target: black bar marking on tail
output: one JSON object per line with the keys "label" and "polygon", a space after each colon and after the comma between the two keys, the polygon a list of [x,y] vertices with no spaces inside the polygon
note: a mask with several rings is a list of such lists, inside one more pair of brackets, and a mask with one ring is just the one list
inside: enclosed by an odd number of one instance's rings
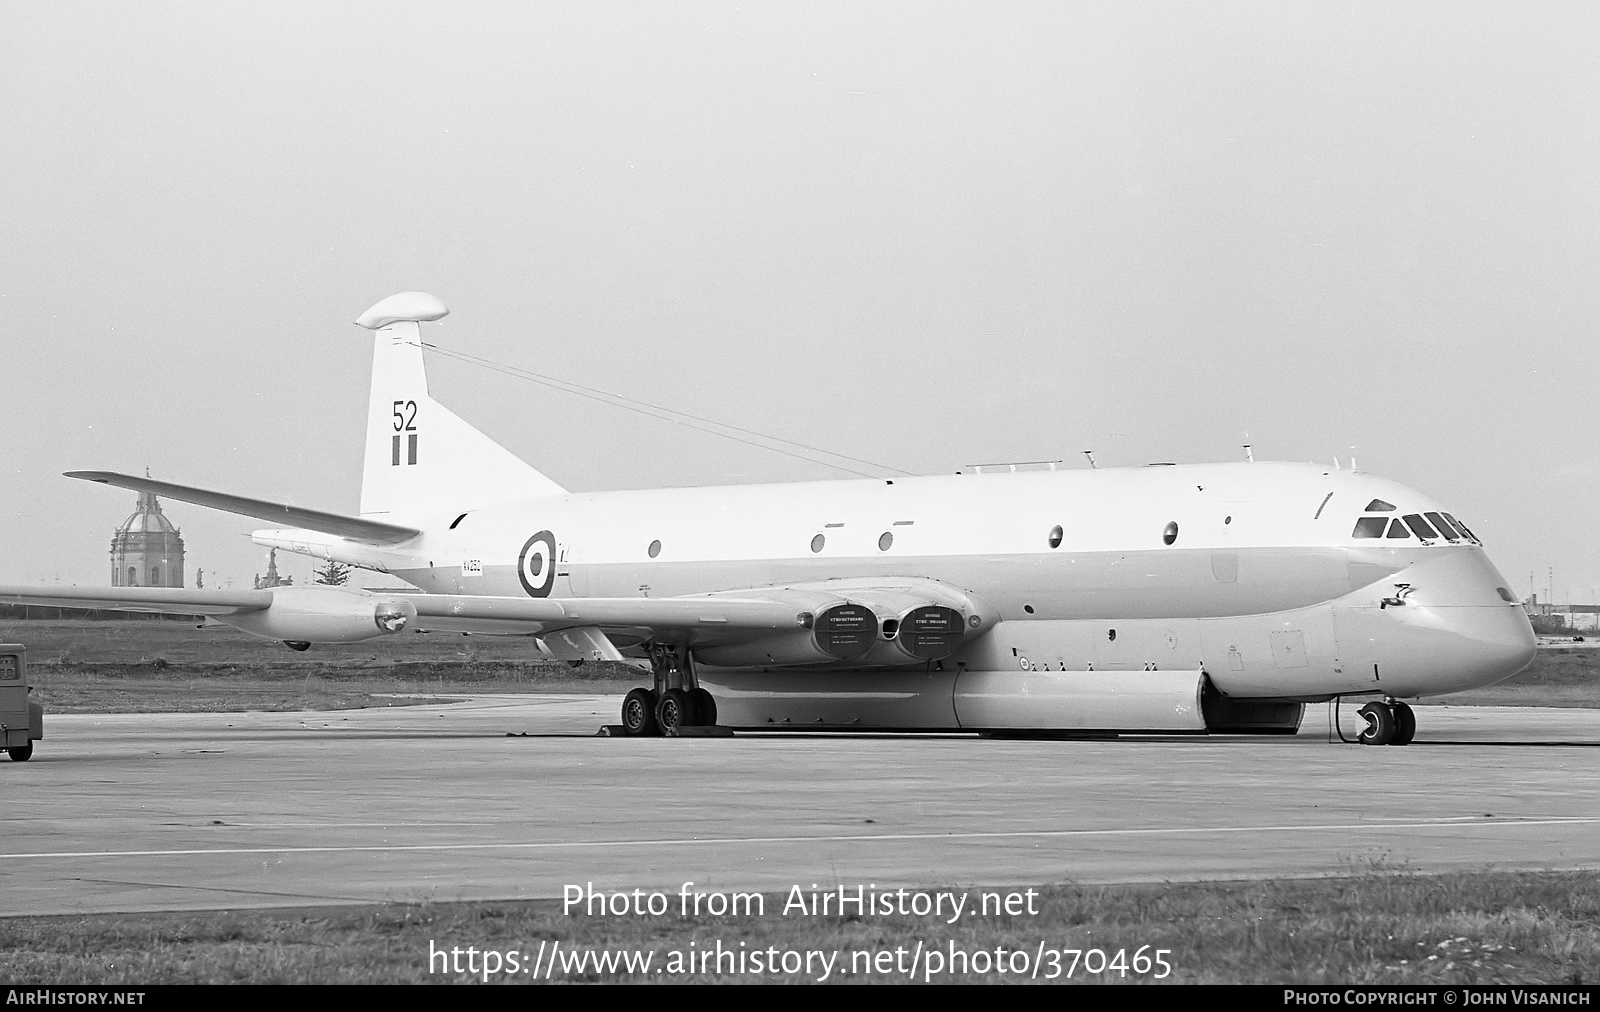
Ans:
{"label": "black bar marking on tail", "polygon": [[418,444],[418,435],[414,433],[408,435],[408,465],[415,465],[417,462]]}
{"label": "black bar marking on tail", "polygon": [[397,466],[400,464],[400,452],[401,436],[397,434],[392,437],[392,457],[391,466]]}

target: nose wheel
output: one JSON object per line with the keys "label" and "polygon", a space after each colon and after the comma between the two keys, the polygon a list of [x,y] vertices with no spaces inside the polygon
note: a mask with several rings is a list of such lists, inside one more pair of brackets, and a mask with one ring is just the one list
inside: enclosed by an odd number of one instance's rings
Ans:
{"label": "nose wheel", "polygon": [[1415,713],[1408,704],[1399,701],[1391,702],[1372,701],[1357,710],[1364,723],[1356,738],[1364,745],[1407,745],[1412,742],[1416,729]]}

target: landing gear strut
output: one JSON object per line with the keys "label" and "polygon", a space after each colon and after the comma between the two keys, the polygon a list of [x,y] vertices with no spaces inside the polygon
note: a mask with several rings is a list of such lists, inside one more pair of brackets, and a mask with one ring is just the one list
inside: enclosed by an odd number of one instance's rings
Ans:
{"label": "landing gear strut", "polygon": [[692,661],[685,647],[652,642],[648,647],[653,676],[654,689],[637,688],[629,692],[622,705],[621,723],[628,736],[677,735],[682,728],[716,725],[717,709],[713,696],[698,684]]}
{"label": "landing gear strut", "polygon": [[1412,742],[1416,729],[1416,719],[1412,708],[1404,702],[1389,700],[1368,702],[1357,711],[1365,723],[1357,735],[1357,740],[1366,745],[1407,745]]}

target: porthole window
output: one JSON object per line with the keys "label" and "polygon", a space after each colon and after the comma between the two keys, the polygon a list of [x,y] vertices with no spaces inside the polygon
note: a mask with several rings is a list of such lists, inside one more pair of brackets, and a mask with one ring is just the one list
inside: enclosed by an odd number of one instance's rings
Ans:
{"label": "porthole window", "polygon": [[653,540],[648,547],[648,554],[651,559],[655,558],[659,556],[662,547],[660,540]]}
{"label": "porthole window", "polygon": [[819,533],[812,538],[810,546],[812,553],[820,553],[825,545],[825,536]]}
{"label": "porthole window", "polygon": [[1227,525],[1231,525],[1232,517],[1230,515],[1225,517],[1224,524]]}
{"label": "porthole window", "polygon": [[1035,613],[1035,610],[1033,606],[1025,603],[1024,608],[1025,613],[1031,615]]}
{"label": "porthole window", "polygon": [[894,540],[892,532],[884,532],[880,537],[878,541],[878,546],[881,551],[888,551],[892,545]]}
{"label": "porthole window", "polygon": [[1170,546],[1177,540],[1179,528],[1176,522],[1172,521],[1165,526],[1162,538],[1164,544]]}
{"label": "porthole window", "polygon": [[1051,530],[1049,534],[1048,541],[1050,548],[1054,549],[1059,547],[1062,542],[1064,533],[1062,526],[1056,525]]}

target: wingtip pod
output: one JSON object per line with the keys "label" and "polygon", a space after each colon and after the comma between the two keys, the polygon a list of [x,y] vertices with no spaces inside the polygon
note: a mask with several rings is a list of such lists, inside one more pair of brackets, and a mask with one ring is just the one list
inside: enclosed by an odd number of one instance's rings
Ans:
{"label": "wingtip pod", "polygon": [[428,322],[440,319],[449,314],[448,308],[436,296],[421,292],[402,292],[384,299],[371,307],[354,321],[357,325],[370,330],[377,330],[401,322]]}

